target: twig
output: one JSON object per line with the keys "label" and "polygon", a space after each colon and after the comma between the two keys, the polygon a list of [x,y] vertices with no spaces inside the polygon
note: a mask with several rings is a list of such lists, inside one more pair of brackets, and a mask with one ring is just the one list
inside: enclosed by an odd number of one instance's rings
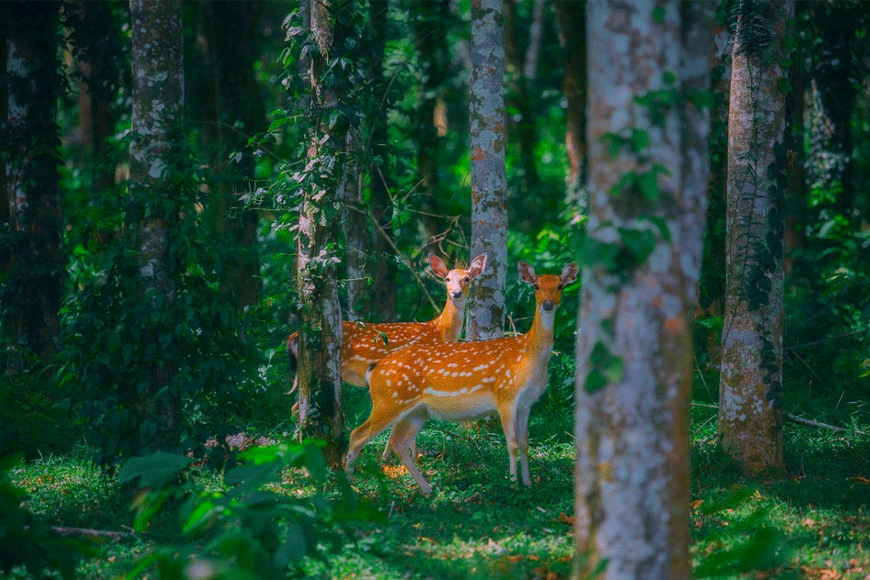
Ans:
{"label": "twig", "polygon": [[383,229],[371,210],[369,210],[369,215],[379,232],[392,248],[395,253],[402,258],[428,299],[434,310],[438,310],[438,306],[426,288],[409,259],[405,257],[389,236]]}

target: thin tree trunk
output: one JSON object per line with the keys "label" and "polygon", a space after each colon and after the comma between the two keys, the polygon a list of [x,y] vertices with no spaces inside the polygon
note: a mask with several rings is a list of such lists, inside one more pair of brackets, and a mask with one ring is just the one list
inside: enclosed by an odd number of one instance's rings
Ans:
{"label": "thin tree trunk", "polygon": [[369,75],[374,93],[378,98],[378,109],[371,117],[371,143],[369,149],[373,160],[369,173],[371,214],[379,226],[373,227],[371,248],[373,255],[368,257],[369,270],[373,283],[367,290],[369,300],[367,316],[376,311],[381,321],[394,321],[396,317],[396,288],[398,269],[391,247],[393,234],[391,220],[393,206],[389,191],[392,170],[388,161],[389,157],[387,122],[387,83],[384,77],[384,46],[388,39],[389,22],[388,17],[389,2],[371,2],[370,7],[370,21],[375,35],[370,50],[371,65]]}
{"label": "thin tree trunk", "polygon": [[[59,312],[64,289],[65,267],[62,239],[62,217],[59,184],[59,131],[56,121],[56,105],[62,87],[56,52],[58,42],[57,29],[59,2],[8,2],[8,34],[4,37],[7,75],[3,122],[3,147],[7,153],[4,169],[7,235],[2,251],[6,281],[2,289],[4,327],[11,340],[13,351],[23,356],[48,357],[56,351],[59,328]],[[18,358],[17,367],[24,364],[23,358]]]}
{"label": "thin tree trunk", "polygon": [[[134,225],[139,271],[139,292],[158,320],[174,301],[176,268],[169,252],[171,229],[178,216],[170,209],[178,193],[172,184],[171,174],[177,161],[174,157],[177,144],[173,142],[177,126],[181,122],[184,94],[181,0],[131,0],[133,91],[132,130],[136,136],[131,145],[130,157],[131,193],[135,200],[133,204],[148,208]],[[133,395],[140,413],[157,424],[155,443],[156,448],[166,448],[174,443],[180,429],[180,403],[175,392],[161,393],[173,376],[172,355],[167,352],[162,360],[156,360],[150,372],[148,388]],[[160,344],[157,336],[147,338]]]}
{"label": "thin tree trunk", "polygon": [[[590,205],[578,331],[575,430],[577,446],[575,546],[577,555],[574,578],[585,578],[598,566],[604,567],[602,579],[689,579],[691,571],[689,552],[689,411],[692,371],[692,317],[701,262],[708,170],[709,113],[696,107],[691,96],[708,89],[712,7],[708,2],[658,2],[613,0],[590,2],[587,13],[589,113]],[[681,95],[683,104],[658,110],[645,104],[644,97],[660,94]],[[605,256],[618,249],[623,261],[608,261]]]}
{"label": "thin tree trunk", "polygon": [[417,145],[417,162],[420,182],[418,188],[421,199],[420,227],[425,244],[434,239],[445,230],[446,222],[441,215],[441,182],[439,176],[441,157],[442,139],[437,128],[436,111],[443,107],[444,95],[444,86],[448,79],[449,61],[446,38],[450,14],[450,0],[431,0],[426,2],[415,2],[413,23],[416,49],[419,57],[421,72],[421,82],[415,110],[414,125],[415,141]]}
{"label": "thin tree trunk", "polygon": [[570,205],[580,206],[581,214],[585,207],[585,200],[580,204],[579,191],[588,171],[586,154],[587,150],[586,141],[586,49],[585,2],[574,0],[555,0],[555,7],[559,36],[559,42],[564,54],[563,66],[564,70],[562,88],[566,103],[565,107],[566,125],[565,141],[570,169],[568,182],[569,200]]}
{"label": "thin tree trunk", "polygon": [[[534,86],[534,75],[536,71],[537,58],[540,45],[534,42],[536,29],[539,42],[540,31],[543,27],[543,0],[535,0],[534,15],[527,47],[520,44],[515,0],[508,0],[503,3],[504,9],[505,49],[508,81],[512,88],[513,103],[518,119],[516,123],[516,139],[519,150],[521,186],[521,191],[527,194],[536,192],[539,182],[535,152],[537,137],[530,86]],[[515,121],[510,117],[506,117],[508,124],[513,125]]]}
{"label": "thin tree trunk", "polygon": [[[785,174],[785,96],[779,87],[786,74],[781,64],[786,56],[783,45],[787,21],[795,11],[793,1],[773,0],[768,2],[747,4],[740,12],[734,44],[729,120],[726,301],[723,326],[719,413],[719,436],[723,449],[740,463],[746,474],[757,474],[766,468],[782,468],[782,349],[784,325],[783,295],[784,287],[783,258],[783,234]],[[762,43],[752,35],[763,29],[770,37]]]}
{"label": "thin tree trunk", "polygon": [[475,295],[468,309],[468,338],[474,340],[496,338],[502,336],[504,318],[508,228],[505,155],[505,109],[502,95],[505,55],[502,0],[484,0],[472,3],[471,26],[471,78],[470,97],[472,228],[471,255],[488,254],[487,269],[480,277]]}

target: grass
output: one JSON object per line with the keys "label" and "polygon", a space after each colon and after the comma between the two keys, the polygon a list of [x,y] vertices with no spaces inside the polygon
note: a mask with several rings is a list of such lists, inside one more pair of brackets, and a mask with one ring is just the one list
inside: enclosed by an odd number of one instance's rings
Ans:
{"label": "grass", "polygon": [[[328,566],[312,561],[305,570],[313,576],[340,579],[556,579],[569,577],[572,552],[571,522],[574,448],[570,433],[571,413],[553,396],[533,411],[531,430],[533,487],[528,489],[507,480],[507,454],[498,424],[485,422],[469,426],[433,423],[420,434],[421,468],[434,487],[432,495],[426,499],[397,462],[382,468],[376,463],[387,437],[383,435],[368,445],[359,461],[354,483],[363,499],[387,516],[384,520],[364,522],[353,527],[351,541],[330,557]],[[693,407],[693,557],[700,577],[756,579],[866,580],[870,575],[870,435],[832,433],[789,424],[785,425],[786,473],[755,481],[745,480],[709,437],[715,432],[715,410]],[[13,480],[30,493],[26,507],[58,526],[130,532],[133,517],[125,491],[88,462],[88,449],[78,446],[73,452],[24,462],[13,470]],[[123,540],[100,543],[98,556],[80,564],[80,579],[120,578],[154,542],[172,542],[172,522],[143,534],[130,533]],[[353,425],[368,413],[360,394],[350,394]],[[203,486],[217,486],[214,474],[203,473]]]}

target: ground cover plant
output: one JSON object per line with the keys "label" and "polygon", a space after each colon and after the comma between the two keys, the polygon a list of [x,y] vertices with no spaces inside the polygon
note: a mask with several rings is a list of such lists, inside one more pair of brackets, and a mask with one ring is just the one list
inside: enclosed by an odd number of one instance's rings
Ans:
{"label": "ground cover plant", "polygon": [[[343,579],[567,578],[571,571],[574,449],[571,408],[554,391],[547,394],[533,411],[530,425],[532,488],[508,481],[503,436],[496,421],[463,425],[433,422],[419,434],[422,469],[433,483],[433,494],[427,499],[396,460],[382,467],[377,460],[387,435],[379,436],[361,457],[353,484],[366,515],[340,524],[341,541],[322,544],[324,559],[306,558],[297,576]],[[701,400],[693,409],[692,548],[696,577],[865,580],[870,573],[870,434],[866,420],[841,433],[790,423],[785,428],[787,472],[753,480],[742,478],[736,465],[721,452],[715,442],[715,410]],[[79,528],[101,532],[86,538],[95,554],[80,560],[75,577],[86,579],[124,578],[147,556],[171,546],[189,546],[182,534],[182,501],[170,501],[155,513],[148,526],[137,530],[128,490],[113,476],[106,475],[90,462],[91,450],[81,444],[70,451],[19,462],[9,471],[12,482],[28,494],[22,506],[55,528]],[[305,470],[287,468],[270,490],[294,500],[320,494],[325,501],[338,501],[342,497],[343,474],[325,474],[325,482],[312,481]],[[188,484],[202,496],[233,489],[225,473],[205,466],[189,470]],[[346,390],[351,424],[367,416],[367,398],[361,389]],[[178,578],[151,566],[136,576],[145,578]],[[1,576],[5,579],[28,577],[20,568]],[[241,526],[234,541],[247,536]]]}

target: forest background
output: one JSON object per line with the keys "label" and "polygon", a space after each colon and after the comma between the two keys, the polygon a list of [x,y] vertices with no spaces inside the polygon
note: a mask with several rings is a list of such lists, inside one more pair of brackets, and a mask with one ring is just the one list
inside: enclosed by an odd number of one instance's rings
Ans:
{"label": "forest background", "polygon": [[[92,577],[114,577],[74,531],[72,545],[57,529],[106,532],[121,570],[158,565],[162,577],[185,577],[179,555],[197,554],[203,543],[175,529],[179,510],[188,532],[207,527],[209,510],[219,505],[254,533],[243,539],[229,523],[212,537],[213,561],[257,571],[259,553],[277,567],[323,571],[303,557],[322,553],[324,537],[341,544],[356,534],[356,551],[328,561],[336,577],[383,562],[419,577],[543,577],[570,573],[572,489],[575,338],[580,290],[569,287],[560,310],[548,391],[533,410],[532,439],[542,458],[533,498],[502,482],[497,492],[516,500],[487,500],[489,479],[502,477],[503,442],[497,428],[438,427],[420,446],[445,449],[428,469],[476,465],[491,452],[493,471],[440,475],[445,490],[432,509],[489,513],[467,536],[491,541],[502,518],[529,518],[528,528],[507,530],[504,540],[457,548],[446,527],[463,525],[425,508],[400,471],[383,478],[373,464],[357,478],[374,480],[358,494],[330,479],[317,446],[257,447],[259,443],[298,438],[284,341],[311,312],[298,285],[298,235],[307,192],[335,164],[353,167],[323,219],[335,220],[325,247],[340,258],[335,283],[345,318],[375,321],[429,319],[442,302],[441,285],[425,272],[430,251],[452,265],[466,264],[473,255],[469,99],[471,2],[342,2],[332,64],[341,104],[318,121],[348,137],[347,148],[311,162],[311,83],[303,64],[317,52],[300,13],[279,2],[181,2],[179,46],[168,54],[183,81],[177,122],[168,129],[166,148],[145,153],[163,164],[159,193],[144,186],[137,152],[147,131],[133,125],[134,88],[139,68],[131,44],[134,2],[0,2],[3,129],[2,300],[3,378],[0,384],[0,458],[5,456],[1,532],[37,549],[30,552],[4,542],[3,572],[22,574],[7,562]],[[784,39],[788,77],[777,87],[786,97],[788,155],[784,157],[784,252],[782,408],[788,417],[816,420],[825,427],[787,427],[781,471],[744,480],[739,462],[718,449],[716,423],[725,292],[730,43],[743,2],[717,3],[710,83],[710,177],[703,263],[695,310],[692,415],[694,559],[698,576],[769,572],[777,577],[863,578],[870,573],[866,543],[870,353],[870,198],[860,193],[870,187],[870,13],[861,2],[796,2],[792,28]],[[533,295],[513,272],[518,259],[553,274],[583,254],[588,164],[585,125],[585,14],[582,2],[504,2],[506,236],[505,330],[523,332],[532,320]],[[275,480],[292,492],[260,505],[240,501],[279,464],[292,469]],[[368,401],[363,391],[346,389],[337,443],[366,416]],[[144,249],[157,246],[168,259],[164,278],[142,276],[152,257]],[[254,446],[235,488],[217,474],[235,467],[240,450]],[[136,521],[126,512],[135,483],[153,492],[138,497]],[[154,464],[154,452],[188,452],[197,466],[168,456]],[[436,562],[457,557],[470,563],[457,571]],[[16,41],[32,61],[16,69]],[[382,553],[373,545],[385,529],[393,533]],[[403,544],[408,525],[426,529]],[[215,494],[210,503],[197,502],[203,489]],[[112,517],[94,518],[108,504]],[[22,504],[21,487],[33,495]]]}

